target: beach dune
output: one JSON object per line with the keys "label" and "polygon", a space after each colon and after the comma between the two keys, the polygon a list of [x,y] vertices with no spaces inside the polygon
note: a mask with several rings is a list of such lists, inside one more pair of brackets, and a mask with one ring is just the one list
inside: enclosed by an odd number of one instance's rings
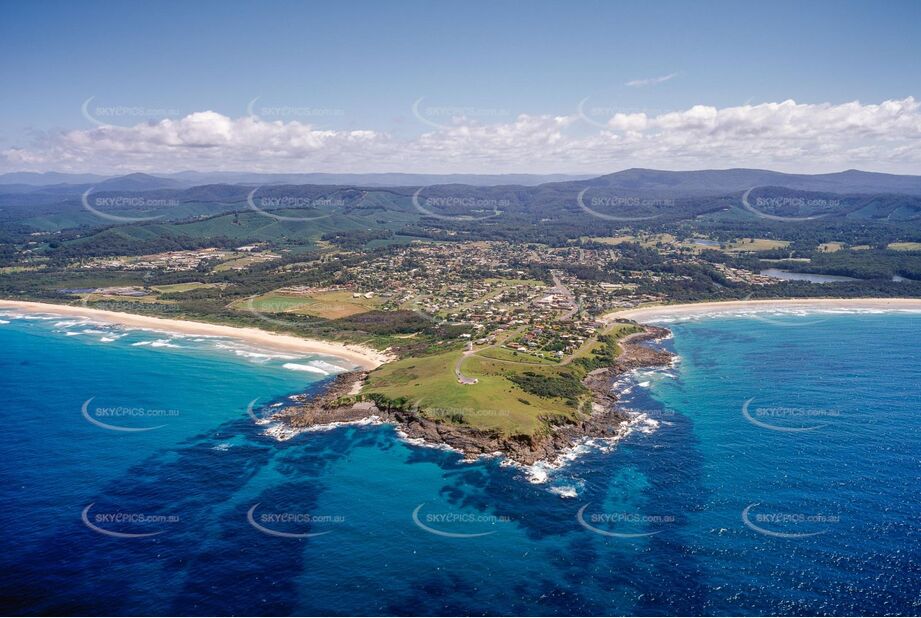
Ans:
{"label": "beach dune", "polygon": [[148,329],[171,333],[226,337],[242,341],[266,349],[304,354],[321,354],[345,359],[366,370],[373,369],[393,359],[388,353],[365,346],[309,339],[247,327],[237,327],[176,319],[169,319],[96,309],[86,307],[22,301],[0,300],[0,308],[11,309],[26,313],[41,313],[66,316],[78,316],[131,327]]}

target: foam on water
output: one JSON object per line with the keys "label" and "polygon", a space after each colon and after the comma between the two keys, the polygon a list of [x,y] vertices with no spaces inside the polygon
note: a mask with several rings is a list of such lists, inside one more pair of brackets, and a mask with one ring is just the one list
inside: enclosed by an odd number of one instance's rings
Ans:
{"label": "foam on water", "polygon": [[894,314],[917,315],[921,312],[921,308],[828,307],[816,306],[752,306],[724,310],[714,309],[710,311],[702,311],[691,313],[664,314],[642,319],[643,323],[656,324],[663,324],[708,321],[716,319],[749,319],[761,317],[778,318],[791,318],[796,319],[813,316],[884,315]]}
{"label": "foam on water", "polygon": [[[17,320],[0,329],[0,394],[5,432],[17,438],[0,442],[0,499],[7,507],[0,510],[1,566],[7,591],[0,609],[12,615],[240,615],[412,615],[472,613],[487,615],[917,615],[921,525],[915,506],[919,492],[921,437],[917,431],[921,337],[916,315],[833,315],[817,326],[786,331],[769,324],[723,319],[675,324],[672,344],[683,360],[661,377],[639,373],[623,381],[625,408],[638,410],[618,442],[584,441],[561,467],[534,465],[534,485],[525,473],[489,456],[467,461],[459,453],[407,444],[389,427],[337,427],[275,438],[246,415],[247,403],[259,397],[269,414],[294,393],[315,393],[323,375],[284,369],[284,361],[310,365],[314,357],[258,362],[192,339],[154,354],[129,344],[160,339],[138,332],[103,346],[93,336],[67,337],[48,322]],[[739,409],[752,396],[761,406],[840,410],[833,422],[809,434],[790,435],[753,426]],[[79,409],[93,395],[98,406],[179,410],[159,430],[126,435],[87,423]],[[179,521],[153,529],[125,526],[123,532],[163,531],[151,538],[111,539],[89,530],[80,518],[88,504],[94,513],[174,513]],[[339,524],[292,525],[283,531],[330,533],[301,541],[264,535],[246,520],[255,505],[258,513],[307,513],[342,517]],[[823,513],[839,519],[806,529],[824,533],[803,538],[776,538],[745,525],[742,510],[751,509],[751,522],[779,532],[798,532],[797,524],[756,517]],[[604,530],[654,534],[638,538],[611,538]],[[452,523],[452,516],[493,519]]]}
{"label": "foam on water", "polygon": [[549,489],[550,492],[560,496],[562,498],[567,499],[574,498],[578,497],[578,491],[576,487],[572,486],[561,486],[557,487],[553,487]]}
{"label": "foam on water", "polygon": [[330,375],[329,372],[314,366],[312,364],[294,363],[286,363],[282,365],[286,369],[297,371],[309,372],[325,376]]}
{"label": "foam on water", "polygon": [[90,320],[84,319],[78,319],[74,320],[64,320],[55,322],[54,326],[57,328],[66,329],[70,328],[74,326],[80,326],[88,324]]}
{"label": "foam on water", "polygon": [[313,360],[310,364],[315,367],[322,370],[326,371],[331,374],[336,373],[340,373],[345,372],[350,370],[346,368],[329,362],[321,360]]}
{"label": "foam on water", "polygon": [[379,425],[384,422],[377,416],[373,415],[362,419],[351,421],[335,422],[307,427],[293,427],[286,423],[266,419],[256,424],[263,425],[268,425],[262,434],[281,442],[287,441],[300,435],[313,433],[328,432],[339,428],[353,426],[357,427]]}
{"label": "foam on water", "polygon": [[176,344],[172,343],[172,339],[159,339],[149,342],[150,347],[155,348],[174,348],[174,349],[182,347]]}
{"label": "foam on water", "polygon": [[192,340],[197,342],[213,344],[214,349],[231,352],[239,357],[248,359],[254,362],[262,363],[274,360],[295,360],[302,357],[296,355],[263,349],[259,349],[239,342],[215,338],[207,339],[198,337]]}

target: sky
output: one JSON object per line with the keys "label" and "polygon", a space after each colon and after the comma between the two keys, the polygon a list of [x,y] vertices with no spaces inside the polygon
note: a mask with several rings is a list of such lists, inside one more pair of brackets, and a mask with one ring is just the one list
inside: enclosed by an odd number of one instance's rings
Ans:
{"label": "sky", "polygon": [[921,2],[542,2],[133,2],[67,2],[0,0],[0,171],[125,172],[211,171],[501,173],[607,173],[631,167],[678,169],[753,167],[809,173],[858,169],[921,174]]}

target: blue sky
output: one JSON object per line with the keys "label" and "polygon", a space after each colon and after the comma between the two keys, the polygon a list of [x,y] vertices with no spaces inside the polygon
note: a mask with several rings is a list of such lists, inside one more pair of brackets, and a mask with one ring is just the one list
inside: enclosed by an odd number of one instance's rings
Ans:
{"label": "blue sky", "polygon": [[[92,106],[132,108],[131,115],[103,120],[119,127],[210,111],[231,119],[247,116],[247,106],[255,97],[263,120],[309,124],[317,132],[374,132],[398,143],[363,162],[355,153],[335,158],[336,147],[299,154],[278,168],[349,171],[420,166],[422,162],[396,152],[428,147],[415,141],[438,128],[413,115],[412,104],[424,96],[421,109],[445,108],[435,124],[503,125],[523,114],[535,118],[573,115],[585,99],[583,110],[604,127],[614,113],[645,113],[650,117],[706,105],[720,110],[791,100],[804,105],[878,104],[921,96],[921,2],[816,2],[812,3],[668,2],[539,2],[437,3],[433,2],[247,3],[207,2],[7,2],[0,3],[0,64],[5,90],[0,102],[0,149],[45,154],[8,160],[3,167],[110,167],[117,158],[97,152],[107,137],[80,110],[90,96]],[[619,152],[610,162],[564,154],[561,171],[590,171],[636,158]],[[65,131],[93,132],[97,150],[75,153],[55,141]],[[554,155],[551,146],[540,162],[506,156],[500,166],[504,171],[543,171]],[[599,129],[586,121],[565,126],[565,139],[579,139]],[[476,171],[476,145],[465,144],[463,171]],[[723,161],[694,154],[686,165],[703,167]],[[895,170],[916,163],[911,159],[881,165]],[[170,163],[162,154],[148,158],[149,165]],[[212,168],[215,161],[182,160]],[[814,156],[806,167],[822,162]]]}

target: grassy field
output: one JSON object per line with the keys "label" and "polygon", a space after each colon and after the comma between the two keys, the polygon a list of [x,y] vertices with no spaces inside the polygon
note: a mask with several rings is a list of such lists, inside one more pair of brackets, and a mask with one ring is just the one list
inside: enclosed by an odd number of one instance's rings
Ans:
{"label": "grassy field", "polygon": [[307,297],[301,297],[305,303],[292,309],[293,312],[305,314],[328,319],[336,319],[367,312],[380,306],[383,302],[378,297],[366,298],[362,296],[355,298],[349,291],[331,291],[318,293]]}
{"label": "grassy field", "polygon": [[214,272],[224,272],[232,270],[239,270],[248,268],[249,266],[267,261],[263,254],[257,253],[255,254],[235,254],[234,258],[217,264],[214,268]]}
{"label": "grassy field", "polygon": [[828,243],[823,243],[818,246],[818,251],[823,252],[836,252],[842,250],[844,247],[844,243],[838,242],[826,242]]}
{"label": "grassy field", "polygon": [[208,284],[197,282],[191,282],[185,283],[152,286],[152,288],[158,292],[167,294],[172,293],[178,293],[187,292],[195,289],[215,287],[215,284]]}
{"label": "grassy field", "polygon": [[598,243],[615,246],[627,242],[644,242],[643,239],[636,236],[628,235],[622,235],[624,236],[608,237],[592,237],[588,240]]}
{"label": "grassy field", "polygon": [[[364,297],[354,298],[351,292],[345,291],[330,291],[317,293],[310,296],[275,292],[271,292],[252,299],[252,307],[257,311],[269,313],[279,313],[286,312],[302,314],[331,319],[335,319],[367,312],[383,304],[379,298],[375,297],[369,299]],[[248,309],[250,300],[238,302],[235,307],[239,309]]]}
{"label": "grassy field", "polygon": [[[464,423],[477,428],[498,430],[508,435],[519,433],[533,434],[544,428],[538,416],[550,413],[571,416],[574,412],[563,400],[539,398],[522,390],[503,375],[509,372],[509,364],[474,356],[468,357],[463,367],[464,374],[479,379],[477,384],[461,385],[454,375],[454,365],[462,353],[457,350],[432,356],[409,358],[385,365],[371,374],[363,393],[379,393],[391,398],[407,397],[420,407],[426,415],[456,420],[462,417]],[[540,371],[545,369],[538,366],[533,370]]]}
{"label": "grassy field", "polygon": [[279,313],[288,311],[305,303],[306,297],[301,296],[280,294],[272,292],[251,299],[251,305],[249,300],[243,301],[239,301],[240,308],[249,308],[250,306],[257,311],[271,313]]}
{"label": "grassy field", "polygon": [[160,300],[157,295],[133,296],[125,296],[112,294],[92,293],[90,294],[83,294],[79,296],[85,303],[108,302],[112,302],[138,304],[150,304],[154,303],[163,304],[175,304],[177,301],[169,300]]}
{"label": "grassy field", "polygon": [[636,236],[596,237],[591,238],[592,241],[614,246],[627,242],[637,242],[645,247],[652,248],[659,244],[670,245],[698,252],[706,250],[722,250],[728,253],[771,250],[781,248],[785,248],[790,245],[789,241],[755,238],[741,238],[729,243],[724,243],[720,246],[711,247],[690,241],[682,242],[670,234],[658,234],[652,235],[640,234]]}
{"label": "grassy field", "polygon": [[518,352],[505,348],[496,346],[487,348],[477,353],[480,356],[487,358],[509,362],[552,365],[558,365],[557,361],[547,358],[542,358],[531,354]]}
{"label": "grassy field", "polygon": [[762,251],[786,248],[790,245],[790,241],[754,238],[742,238],[730,243],[726,244],[724,251],[732,253],[737,252],[758,251]]}
{"label": "grassy field", "polygon": [[896,242],[888,244],[888,249],[899,251],[917,251],[921,250],[921,243],[917,242]]}
{"label": "grassy field", "polygon": [[27,272],[35,272],[43,270],[47,267],[43,265],[37,266],[9,266],[0,268],[0,274],[7,274]]}
{"label": "grassy field", "polygon": [[[431,356],[406,358],[383,366],[371,373],[362,394],[380,394],[392,399],[406,398],[430,417],[438,417],[483,429],[495,429],[507,435],[533,434],[547,429],[541,417],[553,416],[576,417],[579,408],[588,402],[590,394],[586,391],[575,400],[569,401],[561,397],[540,396],[522,389],[511,379],[531,373],[534,379],[553,381],[569,374],[580,380],[588,370],[576,361],[566,366],[553,362],[523,362],[524,355],[514,356],[510,350],[494,347],[464,357],[461,367],[463,375],[479,380],[476,384],[460,384],[453,370],[464,352],[457,350]],[[639,330],[635,325],[614,323],[603,332],[618,338]],[[591,340],[577,352],[576,358],[590,359],[596,351],[600,352],[605,344]]]}

